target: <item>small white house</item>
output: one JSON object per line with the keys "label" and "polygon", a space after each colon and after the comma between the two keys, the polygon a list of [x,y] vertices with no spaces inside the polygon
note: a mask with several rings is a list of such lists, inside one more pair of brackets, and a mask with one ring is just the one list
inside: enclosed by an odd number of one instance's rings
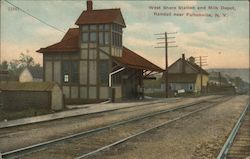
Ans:
{"label": "small white house", "polygon": [[32,67],[27,67],[23,69],[19,76],[19,82],[42,82],[43,80],[43,70],[42,68]]}

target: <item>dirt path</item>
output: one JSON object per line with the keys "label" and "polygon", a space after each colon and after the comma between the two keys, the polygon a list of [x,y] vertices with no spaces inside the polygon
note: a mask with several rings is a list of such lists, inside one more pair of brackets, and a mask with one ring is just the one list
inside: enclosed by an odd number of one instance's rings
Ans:
{"label": "dirt path", "polygon": [[243,95],[235,97],[231,100],[209,109],[199,113],[193,116],[179,121],[175,123],[158,129],[150,132],[139,137],[132,139],[127,142],[122,144],[107,151],[99,154],[89,158],[112,159],[183,159],[214,159],[217,155],[225,141],[232,128],[237,120],[239,116],[246,104],[248,100],[248,96]]}

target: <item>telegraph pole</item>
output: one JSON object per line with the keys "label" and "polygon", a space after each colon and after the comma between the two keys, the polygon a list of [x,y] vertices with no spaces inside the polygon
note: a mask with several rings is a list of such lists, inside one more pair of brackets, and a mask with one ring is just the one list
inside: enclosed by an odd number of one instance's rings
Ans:
{"label": "telegraph pole", "polygon": [[203,71],[202,67],[205,66],[207,66],[207,61],[206,60],[208,59],[205,59],[209,56],[200,56],[198,57],[194,57],[199,59],[200,73],[200,88],[201,88],[200,92],[203,93]]}
{"label": "telegraph pole", "polygon": [[166,33],[159,33],[154,35],[164,35],[164,38],[160,37],[162,38],[156,38],[159,39],[164,39],[164,42],[159,42],[156,44],[160,44],[164,43],[165,45],[165,47],[161,46],[155,47],[156,48],[165,48],[165,94],[167,99],[169,96],[168,89],[169,91],[168,80],[168,48],[173,47],[178,47],[176,46],[168,46],[169,43],[175,43],[175,41],[168,41],[168,39],[176,38],[174,37],[168,37],[168,34],[175,34],[178,32],[173,32],[169,33],[165,32]]}

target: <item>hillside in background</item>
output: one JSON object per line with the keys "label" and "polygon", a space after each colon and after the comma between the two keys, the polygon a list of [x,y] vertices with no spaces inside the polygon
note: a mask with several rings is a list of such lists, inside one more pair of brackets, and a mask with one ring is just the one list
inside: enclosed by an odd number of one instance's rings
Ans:
{"label": "hillside in background", "polygon": [[211,69],[207,69],[208,72],[221,72],[222,75],[229,75],[231,77],[239,77],[245,81],[246,82],[250,83],[249,80],[249,69],[233,68],[227,69],[229,68],[215,68]]}

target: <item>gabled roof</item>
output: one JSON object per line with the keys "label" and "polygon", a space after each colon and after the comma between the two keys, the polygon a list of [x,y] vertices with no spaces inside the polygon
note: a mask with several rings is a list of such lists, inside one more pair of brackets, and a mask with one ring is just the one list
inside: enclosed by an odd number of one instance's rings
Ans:
{"label": "gabled roof", "polygon": [[113,57],[117,62],[122,64],[128,67],[138,69],[148,70],[152,71],[161,72],[163,71],[163,69],[157,66],[144,58],[132,51],[125,47],[123,47],[123,50],[122,57]]}
{"label": "gabled roof", "polygon": [[[77,28],[73,28],[68,31],[60,42],[53,45],[49,46],[45,48],[42,48],[36,52],[45,53],[55,53],[72,52],[72,53],[76,52],[80,50],[79,45],[79,29]],[[123,50],[122,57],[111,57],[119,63],[128,67],[133,68],[147,70],[159,72],[161,72],[164,70],[144,58],[140,56],[134,52],[125,47],[123,47]]]}
{"label": "gabled roof", "polygon": [[36,52],[43,53],[55,53],[60,52],[58,53],[67,52],[77,52],[79,49],[79,29],[77,28],[70,28],[60,42],[57,43],[49,46],[45,48],[41,48]]}
{"label": "gabled roof", "polygon": [[75,24],[77,25],[90,24],[97,24],[112,23],[116,23],[122,25],[124,27],[126,27],[126,25],[125,23],[120,9],[101,9],[103,10],[99,10],[83,11],[82,13],[77,20]]}
{"label": "gabled roof", "polygon": [[202,72],[202,74],[209,75],[209,73],[196,64],[189,61],[185,59],[184,61],[182,58],[179,58],[179,59],[169,66],[168,69],[169,70],[173,67],[178,63],[180,62],[181,63],[185,65],[185,67],[189,67],[193,70],[198,74],[199,74],[201,70]]}
{"label": "gabled roof", "polygon": [[200,71],[201,69],[202,73],[203,74],[208,75],[210,74],[198,65],[189,61],[185,60],[185,62],[193,66],[196,70]]}

